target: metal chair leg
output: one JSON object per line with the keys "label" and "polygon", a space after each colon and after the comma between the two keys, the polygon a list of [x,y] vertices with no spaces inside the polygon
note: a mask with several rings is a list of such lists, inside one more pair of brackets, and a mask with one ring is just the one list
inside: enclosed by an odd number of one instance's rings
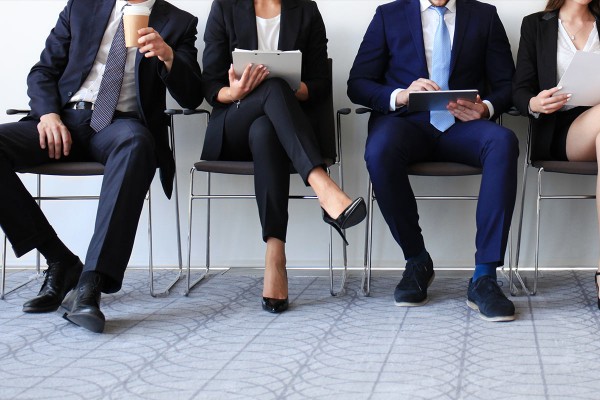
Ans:
{"label": "metal chair leg", "polygon": [[[184,292],[184,296],[188,296],[192,288],[202,281],[208,274],[210,267],[210,199],[207,199],[207,223],[206,262],[205,271],[197,278],[192,283],[191,278],[191,259],[192,237],[192,223],[193,211],[194,189],[194,178],[195,168],[192,168],[190,172],[190,187],[188,209],[188,225],[187,270],[186,288]],[[210,172],[207,175],[207,193],[210,194]]]}
{"label": "metal chair leg", "polygon": [[372,184],[369,179],[368,191],[367,210],[367,221],[365,231],[365,238],[364,261],[363,275],[361,285],[361,291],[364,296],[369,296],[370,294],[371,273],[372,261],[372,238],[373,216],[373,202],[374,198]]}
{"label": "metal chair leg", "polygon": [[[154,274],[153,251],[153,240],[152,217],[151,194],[150,188],[147,195],[148,207],[148,237],[149,259],[149,279],[150,293],[152,297],[166,297],[174,285],[181,279],[182,275],[181,254],[179,259],[180,263],[177,275],[164,289],[159,291],[154,289]],[[176,194],[175,201],[178,200]],[[175,218],[180,218],[177,214]],[[175,184],[174,190],[177,190]],[[179,224],[177,224],[177,228],[179,228]]]}

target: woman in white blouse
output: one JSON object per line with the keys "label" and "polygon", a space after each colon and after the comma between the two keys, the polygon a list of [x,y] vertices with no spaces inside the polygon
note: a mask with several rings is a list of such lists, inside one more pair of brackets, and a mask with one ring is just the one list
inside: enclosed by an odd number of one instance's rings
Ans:
{"label": "woman in white blouse", "polygon": [[[342,234],[342,229],[358,224],[367,215],[363,198],[352,201],[326,174],[324,158],[332,155],[322,153],[317,140],[321,127],[316,125],[314,119],[308,117],[309,110],[319,109],[319,102],[328,97],[332,88],[327,59],[327,41],[324,24],[315,2],[310,0],[214,0],[204,35],[205,47],[203,55],[203,81],[206,99],[214,107],[207,131],[202,154],[203,160],[218,160],[255,161],[255,191],[266,249],[265,270],[262,305],[266,311],[278,313],[288,308],[288,290],[286,269],[285,244],[288,216],[287,211],[291,165],[307,185],[313,188],[323,209],[323,219]],[[302,54],[301,86],[294,91],[283,79],[269,77],[269,71],[262,65],[248,66],[241,76],[236,76],[232,67],[232,51],[237,48],[251,50],[300,50]]]}
{"label": "woman in white blouse", "polygon": [[[600,149],[600,104],[593,107],[576,107],[569,105],[570,94],[563,91],[557,85],[572,59],[576,51],[600,53],[600,46],[598,20],[600,13],[600,0],[549,0],[545,10],[528,16],[523,19],[515,76],[513,82],[513,99],[515,105],[523,115],[530,115],[532,119],[533,135],[532,160],[550,160],[593,161],[599,159]],[[597,182],[597,209],[600,217],[600,187]],[[595,276],[597,290],[600,277],[600,264]],[[598,296],[598,306],[600,309],[600,290]]]}

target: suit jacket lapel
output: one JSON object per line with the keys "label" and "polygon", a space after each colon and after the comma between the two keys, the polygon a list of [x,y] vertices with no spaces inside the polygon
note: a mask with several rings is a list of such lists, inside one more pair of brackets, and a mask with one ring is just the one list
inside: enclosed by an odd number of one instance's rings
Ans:
{"label": "suit jacket lapel", "polygon": [[537,68],[541,71],[540,76],[540,84],[542,88],[548,88],[555,87],[557,83],[557,60],[556,56],[557,52],[558,28],[558,12],[550,12],[543,15],[540,24],[540,34],[543,39],[540,44],[540,52],[543,56],[542,65],[543,63],[543,68]]}
{"label": "suit jacket lapel", "polygon": [[96,17],[92,19],[92,25],[89,30],[89,36],[87,36],[87,56],[85,57],[86,67],[84,68],[83,77],[85,79],[89,73],[94,62],[104,35],[110,16],[115,5],[114,0],[102,0],[93,2],[91,13]]}
{"label": "suit jacket lapel", "polygon": [[404,13],[406,21],[412,35],[413,41],[420,65],[427,72],[427,64],[425,55],[422,24],[421,19],[420,2],[417,0],[411,0],[408,2],[402,3],[398,2],[398,4],[402,4],[405,8]]}
{"label": "suit jacket lapel", "polygon": [[283,51],[290,50],[294,50],[300,29],[301,18],[300,14],[301,10],[298,6],[298,0],[283,0],[281,7],[281,27],[278,45],[278,49]]}
{"label": "suit jacket lapel", "polygon": [[253,1],[251,0],[237,0],[233,8],[233,15],[235,35],[237,40],[237,47],[242,49],[255,50],[258,48],[257,30],[256,23],[256,18]]}
{"label": "suit jacket lapel", "polygon": [[454,37],[453,42],[451,56],[451,60],[450,75],[454,69],[457,60],[457,56],[462,46],[466,30],[470,22],[471,7],[468,0],[463,1],[457,0],[456,5],[456,16]]}

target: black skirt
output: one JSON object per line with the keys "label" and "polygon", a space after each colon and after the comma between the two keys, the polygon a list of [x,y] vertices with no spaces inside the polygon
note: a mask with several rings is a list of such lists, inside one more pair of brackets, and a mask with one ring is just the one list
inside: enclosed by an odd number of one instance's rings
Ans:
{"label": "black skirt", "polygon": [[551,147],[551,153],[554,160],[564,161],[568,161],[566,151],[566,141],[568,133],[570,127],[577,117],[579,117],[583,112],[587,111],[590,107],[579,106],[565,111],[558,111],[556,114],[556,122]]}

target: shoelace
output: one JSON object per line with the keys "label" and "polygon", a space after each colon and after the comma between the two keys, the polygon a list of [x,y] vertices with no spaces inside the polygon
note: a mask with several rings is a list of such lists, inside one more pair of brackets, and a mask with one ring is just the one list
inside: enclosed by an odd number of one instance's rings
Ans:
{"label": "shoelace", "polygon": [[57,268],[49,268],[43,271],[44,278],[45,276],[44,281],[40,289],[40,293],[41,292],[50,285],[59,279],[59,273]]}
{"label": "shoelace", "polygon": [[405,270],[403,274],[403,278],[411,279],[414,280],[419,288],[419,290],[423,291],[423,289],[420,284],[416,274],[417,270],[423,270],[424,268],[423,266],[419,265],[415,265],[411,268]]}

